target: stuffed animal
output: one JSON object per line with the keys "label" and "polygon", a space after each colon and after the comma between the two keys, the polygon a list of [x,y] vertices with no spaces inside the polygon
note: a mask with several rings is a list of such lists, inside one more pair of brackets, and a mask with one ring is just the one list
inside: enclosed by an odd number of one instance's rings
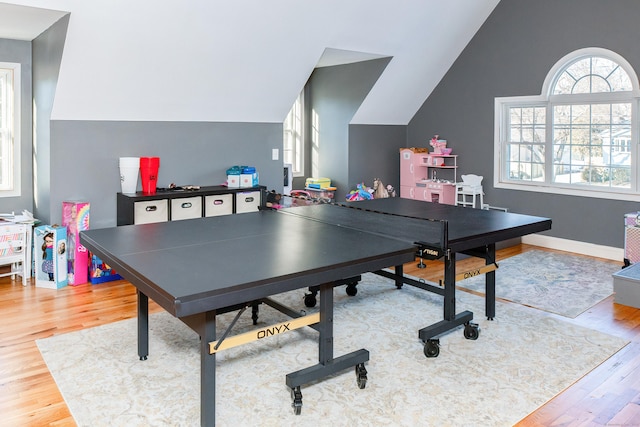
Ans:
{"label": "stuffed animal", "polygon": [[394,187],[390,185],[387,185],[386,190],[387,188],[387,193],[388,193],[390,197],[396,197],[396,192]]}
{"label": "stuffed animal", "polygon": [[389,194],[387,190],[382,182],[379,178],[375,178],[374,181],[374,188],[373,186],[374,191],[373,196],[375,199],[382,198],[388,198]]}
{"label": "stuffed animal", "polygon": [[282,207],[279,203],[281,199],[281,195],[275,192],[275,190],[266,193],[266,202],[265,204],[266,208],[273,209],[279,209]]}
{"label": "stuffed animal", "polygon": [[360,183],[362,184],[357,184],[357,189],[350,192],[346,197],[346,201],[353,201],[368,200],[373,199],[371,192],[367,188],[364,183]]}

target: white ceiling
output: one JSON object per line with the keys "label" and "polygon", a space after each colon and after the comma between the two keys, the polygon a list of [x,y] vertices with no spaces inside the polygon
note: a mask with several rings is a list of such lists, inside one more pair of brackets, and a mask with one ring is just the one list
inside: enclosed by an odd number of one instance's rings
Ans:
{"label": "white ceiling", "polygon": [[352,63],[376,59],[386,57],[383,55],[361,52],[328,48],[325,49],[316,66],[319,68]]}
{"label": "white ceiling", "polygon": [[66,12],[17,5],[5,3],[0,3],[0,38],[30,41],[36,38],[44,31],[66,14]]}
{"label": "white ceiling", "polygon": [[31,41],[68,12],[70,16],[53,106],[52,120],[282,122],[314,68],[385,57],[390,61],[352,119],[352,124],[376,124],[405,125],[409,122],[495,7],[500,0],[348,0],[324,0],[316,2],[247,0],[134,0],[17,0],[0,3],[0,37]]}

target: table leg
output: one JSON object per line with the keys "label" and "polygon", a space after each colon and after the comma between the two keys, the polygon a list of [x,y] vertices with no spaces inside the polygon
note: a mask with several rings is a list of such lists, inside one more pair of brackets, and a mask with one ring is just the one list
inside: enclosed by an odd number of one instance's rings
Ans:
{"label": "table leg", "polygon": [[443,319],[447,321],[453,320],[456,315],[456,306],[455,295],[456,297],[455,280],[456,254],[454,251],[445,256],[444,267],[444,290]]}
{"label": "table leg", "polygon": [[319,333],[319,346],[318,355],[319,363],[312,366],[286,375],[286,384],[291,390],[293,401],[294,413],[299,416],[302,404],[302,397],[300,386],[335,374],[349,368],[356,368],[358,387],[363,389],[366,382],[366,371],[363,364],[369,360],[369,353],[365,348],[337,357],[333,356],[333,293],[334,283],[326,283],[320,286],[320,306],[319,310],[320,320],[316,328]]}
{"label": "table leg", "polygon": [[138,308],[137,306],[138,313],[137,317],[138,329],[138,354],[141,360],[146,360],[149,352],[149,340],[148,327],[149,323],[148,302],[148,296],[137,290]]}
{"label": "table leg", "polygon": [[456,315],[456,293],[455,276],[456,254],[452,252],[445,256],[444,269],[443,312],[443,320],[421,329],[418,335],[421,340],[425,342],[424,353],[426,357],[437,357],[439,354],[439,341],[436,337],[449,331],[461,325],[465,325],[465,336],[469,339],[473,339],[477,338],[477,325],[470,323],[473,318],[473,313],[467,310]]}
{"label": "table leg", "polygon": [[403,287],[403,283],[404,273],[403,265],[398,265],[394,267],[394,271],[396,276],[395,281],[395,285],[397,289],[401,289]]}
{"label": "table leg", "polygon": [[202,333],[200,346],[201,348],[201,426],[215,426],[215,387],[216,365],[216,355],[209,352],[209,343],[216,341],[216,311],[209,311],[204,314],[204,324],[202,328]]}
{"label": "table leg", "polygon": [[324,284],[320,286],[320,322],[318,326],[319,336],[319,363],[323,365],[332,362],[333,358],[333,284]]}
{"label": "table leg", "polygon": [[[495,270],[485,273],[485,288],[486,293],[485,302],[485,312],[488,319],[493,320],[495,316],[495,306],[496,292],[495,290],[496,274]],[[494,264],[496,261],[496,244],[489,244],[486,249],[486,265]]]}

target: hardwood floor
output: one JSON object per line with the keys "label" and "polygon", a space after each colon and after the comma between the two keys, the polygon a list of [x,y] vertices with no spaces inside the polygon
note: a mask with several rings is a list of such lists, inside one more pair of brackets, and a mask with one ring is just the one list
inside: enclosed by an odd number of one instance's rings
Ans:
{"label": "hardwood floor", "polygon": [[[135,288],[123,280],[105,284],[70,286],[56,291],[32,286],[23,287],[20,281],[13,281],[9,278],[0,278],[0,421],[2,426],[75,426],[74,422],[40,354],[35,340],[130,318],[136,316],[136,299]],[[520,426],[640,426],[640,309],[614,304],[612,296],[574,319],[569,321],[631,340],[630,344],[565,391],[520,422]],[[440,280],[442,272],[436,262],[427,262],[428,268],[419,269],[416,262],[405,265],[405,273],[431,280]],[[498,261],[535,248],[527,245],[520,245],[498,251]],[[459,269],[467,269],[480,265],[482,260],[466,259],[458,262]],[[150,312],[162,310],[150,301]],[[545,343],[540,343],[543,352]]]}

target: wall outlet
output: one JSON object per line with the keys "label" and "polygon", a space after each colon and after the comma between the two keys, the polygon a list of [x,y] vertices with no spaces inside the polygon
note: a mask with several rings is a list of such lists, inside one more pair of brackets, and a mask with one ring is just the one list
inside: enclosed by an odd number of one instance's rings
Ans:
{"label": "wall outlet", "polygon": [[272,160],[278,160],[279,158],[279,149],[275,148],[273,149],[272,150]]}

